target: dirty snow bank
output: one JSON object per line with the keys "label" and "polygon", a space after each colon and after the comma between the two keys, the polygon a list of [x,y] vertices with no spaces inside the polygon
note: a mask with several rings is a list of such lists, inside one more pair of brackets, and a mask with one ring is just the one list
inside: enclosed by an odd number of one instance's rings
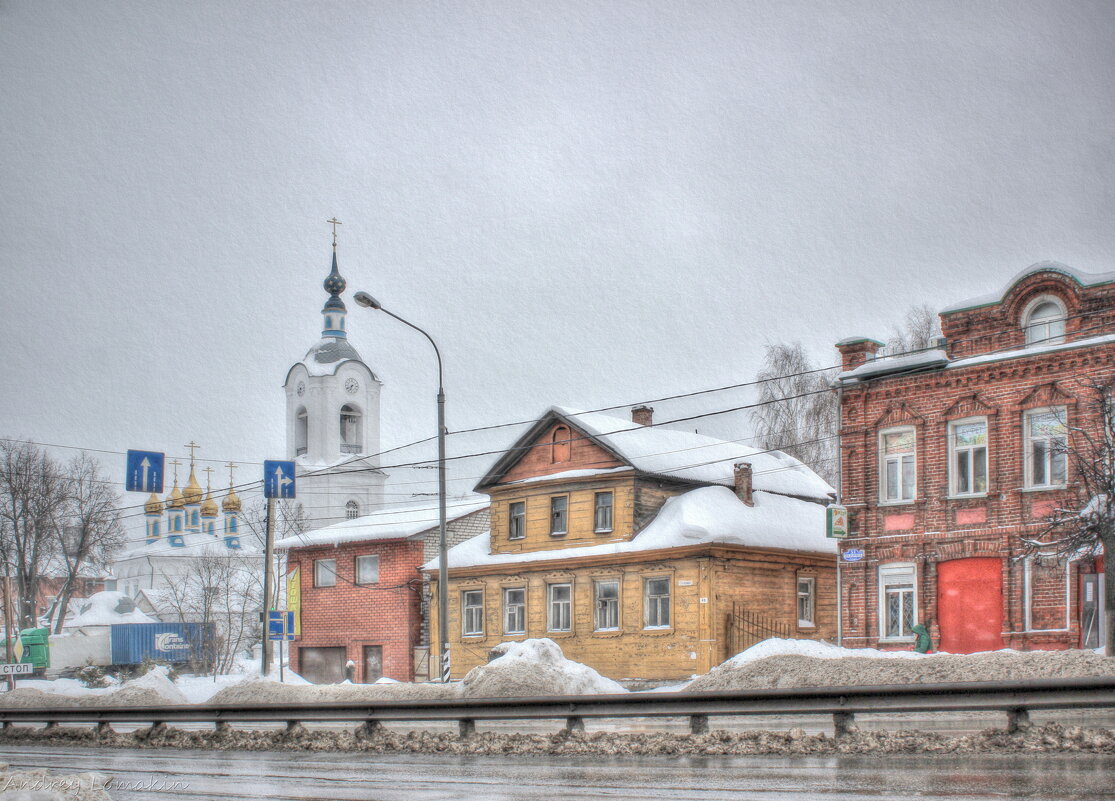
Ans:
{"label": "dirty snow bank", "polygon": [[156,666],[141,677],[127,681],[117,687],[111,687],[100,689],[86,688],[73,680],[36,681],[34,687],[23,687],[18,684],[16,690],[0,694],[0,706],[8,708],[118,706],[139,706],[189,703],[189,699],[168,678],[169,669],[165,666]]}
{"label": "dirty snow bank", "polygon": [[1115,659],[1101,656],[1091,651],[1042,651],[1022,652],[1007,650],[962,655],[880,651],[873,649],[847,649],[815,641],[771,639],[761,642],[738,654],[689,684],[688,690],[696,691],[833,686],[880,685],[1075,677],[1115,675]]}
{"label": "dirty snow bank", "polygon": [[111,778],[102,774],[89,772],[80,774],[63,776],[53,775],[44,770],[18,771],[10,770],[6,764],[0,764],[0,798],[4,801],[112,801],[105,789]]}
{"label": "dirty snow bank", "polygon": [[359,703],[364,701],[450,698],[456,695],[456,685],[397,683],[356,684],[350,683],[321,685],[280,683],[269,679],[251,678],[222,689],[210,698],[209,702],[215,704],[315,703],[320,702],[344,702]]}
{"label": "dirty snow bank", "polygon": [[493,655],[499,653],[498,657],[469,671],[461,681],[461,694],[467,697],[493,697],[559,695],[575,695],[628,692],[622,685],[601,675],[591,667],[566,659],[557,643],[547,638],[501,643],[492,650]]}

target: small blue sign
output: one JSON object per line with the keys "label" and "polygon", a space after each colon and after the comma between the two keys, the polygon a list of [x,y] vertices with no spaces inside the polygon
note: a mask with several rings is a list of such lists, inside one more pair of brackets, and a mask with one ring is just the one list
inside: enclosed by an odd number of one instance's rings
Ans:
{"label": "small blue sign", "polygon": [[293,640],[295,637],[294,611],[280,611],[272,610],[268,612],[268,636],[270,640]]}
{"label": "small blue sign", "polygon": [[128,450],[126,458],[126,491],[150,493],[163,493],[164,459],[164,454],[160,452],[155,452]]}
{"label": "small blue sign", "polygon": [[862,560],[864,557],[864,551],[861,549],[847,549],[842,552],[843,560],[847,562],[853,562]]}
{"label": "small blue sign", "polygon": [[264,497],[270,499],[274,498],[285,499],[291,499],[295,497],[295,463],[291,461],[265,460],[264,465]]}

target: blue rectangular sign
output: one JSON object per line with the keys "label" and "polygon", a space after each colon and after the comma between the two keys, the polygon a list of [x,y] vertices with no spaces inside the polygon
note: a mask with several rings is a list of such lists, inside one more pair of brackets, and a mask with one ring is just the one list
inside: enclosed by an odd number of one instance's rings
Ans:
{"label": "blue rectangular sign", "polygon": [[126,458],[126,491],[163,493],[164,454],[160,452],[153,452],[133,450],[128,450]]}
{"label": "blue rectangular sign", "polygon": [[294,633],[294,611],[281,611],[271,610],[268,614],[268,635],[270,640],[293,640],[295,636]]}
{"label": "blue rectangular sign", "polygon": [[850,562],[859,561],[864,558],[864,551],[861,549],[847,549],[842,552],[843,561]]}
{"label": "blue rectangular sign", "polygon": [[265,460],[263,477],[265,498],[291,499],[295,497],[295,463],[291,461]]}

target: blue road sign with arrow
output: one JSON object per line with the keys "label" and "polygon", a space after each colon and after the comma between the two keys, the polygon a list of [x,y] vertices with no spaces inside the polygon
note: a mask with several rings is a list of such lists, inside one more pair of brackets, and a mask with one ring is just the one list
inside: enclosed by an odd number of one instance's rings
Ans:
{"label": "blue road sign with arrow", "polygon": [[294,611],[270,610],[268,614],[268,635],[270,640],[292,640],[295,638],[294,629]]}
{"label": "blue road sign with arrow", "polygon": [[152,452],[133,450],[128,450],[126,458],[126,491],[163,493],[164,459],[164,454],[160,452]]}
{"label": "blue road sign with arrow", "polygon": [[264,465],[264,494],[265,498],[291,499],[295,497],[295,463],[291,461],[265,460]]}

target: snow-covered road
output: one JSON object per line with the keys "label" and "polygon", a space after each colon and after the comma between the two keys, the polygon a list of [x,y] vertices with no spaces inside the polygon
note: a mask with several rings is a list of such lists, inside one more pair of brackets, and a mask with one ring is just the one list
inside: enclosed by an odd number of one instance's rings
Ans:
{"label": "snow-covered road", "polygon": [[93,770],[112,774],[116,778],[109,790],[116,801],[211,801],[217,799],[284,801],[399,801],[476,799],[548,801],[552,799],[690,799],[734,801],[830,798],[845,801],[886,801],[903,799],[1026,799],[1030,801],[1110,798],[1110,778],[1115,772],[1115,756],[1073,755],[886,757],[885,762],[873,757],[628,758],[464,757],[459,756],[312,754],[0,747],[0,759],[18,769],[44,768],[64,774]]}

